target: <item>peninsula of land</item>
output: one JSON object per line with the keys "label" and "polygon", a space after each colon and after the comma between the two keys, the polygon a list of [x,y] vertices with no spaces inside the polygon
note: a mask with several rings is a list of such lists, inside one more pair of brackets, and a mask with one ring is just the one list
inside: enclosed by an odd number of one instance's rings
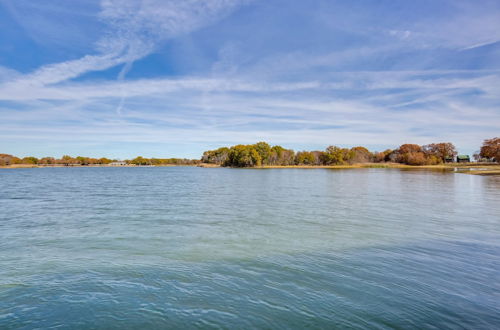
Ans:
{"label": "peninsula of land", "polygon": [[41,158],[31,157],[20,158],[7,154],[0,154],[0,168],[60,167],[77,166],[99,167],[106,166],[184,166],[219,167],[276,168],[325,168],[338,169],[361,168],[398,168],[402,169],[419,168],[442,170],[450,170],[481,175],[493,175],[500,174],[500,138],[485,139],[479,151],[473,155],[474,162],[469,155],[459,155],[454,145],[448,142],[436,143],[421,146],[414,144],[404,144],[395,149],[390,149],[380,152],[371,152],[367,148],[359,146],[348,149],[336,146],[329,146],[323,151],[296,151],[278,146],[271,146],[265,142],[248,145],[238,145],[205,151],[200,159],[166,158],[146,158],[141,156],[128,160],[119,160],[106,158],[76,157],[65,155],[60,158],[46,157]]}

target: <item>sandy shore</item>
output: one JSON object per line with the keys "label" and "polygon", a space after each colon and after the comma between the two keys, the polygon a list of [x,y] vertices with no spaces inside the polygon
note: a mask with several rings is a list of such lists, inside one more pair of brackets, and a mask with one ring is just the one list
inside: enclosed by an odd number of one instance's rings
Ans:
{"label": "sandy shore", "polygon": [[20,164],[13,164],[15,165],[1,166],[0,165],[0,169],[8,169],[25,168],[38,168],[43,166],[34,165]]}
{"label": "sandy shore", "polygon": [[486,169],[482,170],[471,170],[467,172],[463,172],[465,173],[475,175],[489,176],[496,175],[500,175],[500,169]]}

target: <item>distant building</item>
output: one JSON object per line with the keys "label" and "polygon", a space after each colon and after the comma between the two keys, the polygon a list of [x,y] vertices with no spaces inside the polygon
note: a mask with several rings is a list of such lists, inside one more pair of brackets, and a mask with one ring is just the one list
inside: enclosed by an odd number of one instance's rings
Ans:
{"label": "distant building", "polygon": [[107,165],[109,166],[125,166],[128,164],[124,161],[115,161],[117,162],[112,162]]}
{"label": "distant building", "polygon": [[454,158],[452,157],[446,157],[445,160],[446,163],[453,163],[454,162]]}
{"label": "distant building", "polygon": [[457,162],[460,163],[466,163],[470,162],[470,158],[469,155],[458,155],[457,158]]}
{"label": "distant building", "polygon": [[479,158],[477,161],[481,163],[492,163],[496,162],[496,159],[494,158],[481,157],[483,158]]}

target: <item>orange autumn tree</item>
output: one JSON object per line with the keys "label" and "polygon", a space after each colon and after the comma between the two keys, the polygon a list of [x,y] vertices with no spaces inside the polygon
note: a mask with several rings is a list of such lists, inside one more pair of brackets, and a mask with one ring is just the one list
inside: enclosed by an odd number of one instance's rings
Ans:
{"label": "orange autumn tree", "polygon": [[421,146],[414,144],[402,144],[397,151],[396,162],[411,165],[422,165],[426,164],[426,156]]}
{"label": "orange autumn tree", "polygon": [[428,158],[435,157],[441,162],[445,162],[447,158],[454,158],[458,154],[455,147],[452,143],[446,142],[440,143],[433,143],[423,146],[422,148],[424,152]]}
{"label": "orange autumn tree", "polygon": [[491,159],[495,159],[497,163],[498,161],[500,164],[500,137],[494,137],[496,138],[488,139],[484,140],[483,145],[480,150],[480,156],[484,158]]}

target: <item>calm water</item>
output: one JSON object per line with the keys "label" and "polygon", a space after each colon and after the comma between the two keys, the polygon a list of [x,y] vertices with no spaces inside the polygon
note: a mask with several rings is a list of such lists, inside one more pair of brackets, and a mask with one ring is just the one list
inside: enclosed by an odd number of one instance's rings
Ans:
{"label": "calm water", "polygon": [[441,172],[380,169],[336,170],[275,169],[271,170],[172,168],[67,168],[0,170],[0,329],[65,328],[278,328],[466,328],[475,329],[500,328],[500,177],[483,177]]}

